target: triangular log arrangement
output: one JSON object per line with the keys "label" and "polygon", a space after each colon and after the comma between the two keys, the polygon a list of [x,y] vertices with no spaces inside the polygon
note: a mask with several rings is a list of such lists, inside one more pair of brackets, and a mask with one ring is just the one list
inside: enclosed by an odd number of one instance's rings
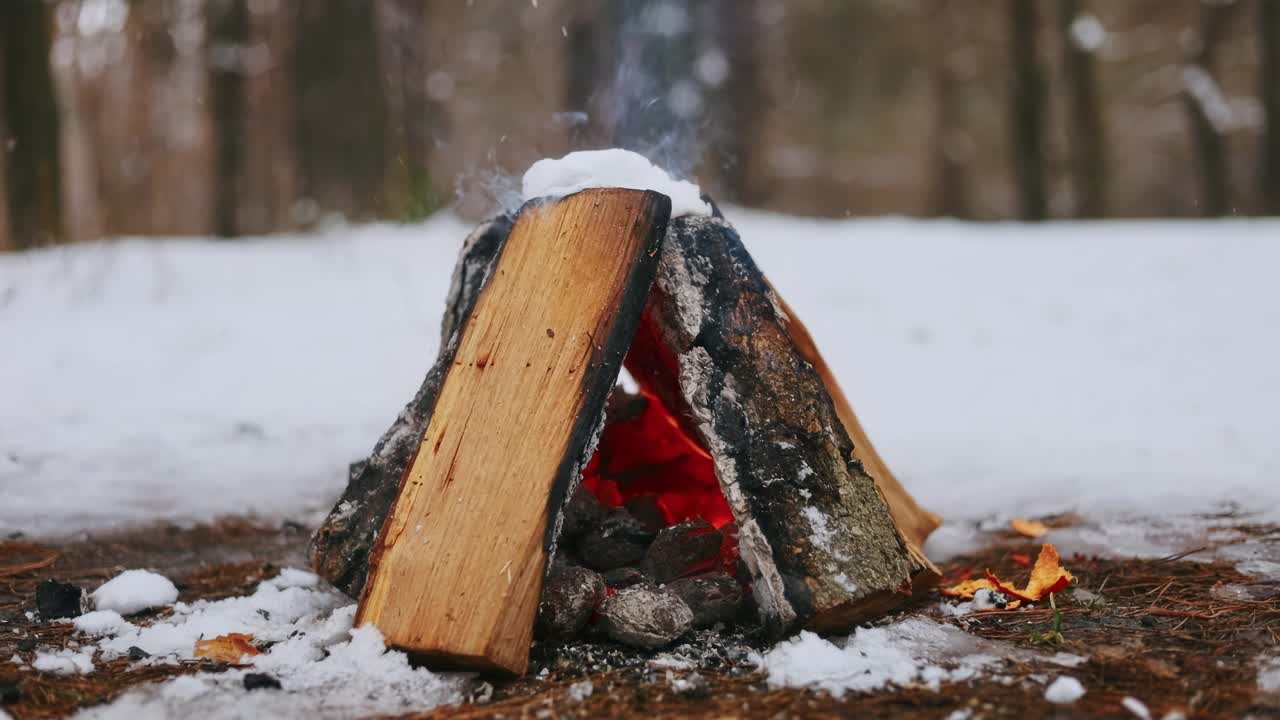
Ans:
{"label": "triangular log arrangement", "polygon": [[[518,674],[526,669],[540,597],[552,559],[607,570],[610,563],[646,567],[641,544],[635,557],[588,558],[577,528],[562,527],[570,499],[583,496],[627,517],[645,544],[666,526],[703,528],[716,534],[711,557],[651,581],[714,570],[735,576],[750,599],[749,612],[773,638],[800,627],[835,633],[881,615],[935,582],[938,573],[918,549],[940,520],[917,506],[875,452],[808,333],[760,272],[733,229],[721,215],[670,217],[667,197],[644,191],[593,188],[556,200],[532,201],[515,214],[481,224],[464,243],[446,304],[439,355],[422,386],[364,461],[353,464],[347,489],[312,541],[311,556],[316,572],[361,602],[358,621],[376,624],[389,643],[437,665]],[[604,412],[627,403],[621,390],[607,403],[624,364],[639,386],[640,412]]]}

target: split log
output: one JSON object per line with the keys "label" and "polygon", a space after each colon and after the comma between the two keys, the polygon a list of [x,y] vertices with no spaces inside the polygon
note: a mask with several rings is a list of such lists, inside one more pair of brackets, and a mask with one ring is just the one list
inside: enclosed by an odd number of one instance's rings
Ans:
{"label": "split log", "polygon": [[722,489],[737,522],[740,555],[751,573],[753,593],[766,629],[777,636],[798,625],[824,631],[844,631],[901,603],[911,594],[913,577],[932,578],[937,572],[900,532],[885,500],[858,455],[822,377],[793,341],[782,305],[729,224],[721,218],[682,217],[670,224],[656,283],[626,364],[639,383],[665,403],[713,458]]}
{"label": "split log", "polygon": [[480,294],[456,330],[451,363],[438,368],[441,376],[426,429],[372,551],[356,623],[377,625],[390,646],[409,651],[435,665],[520,674],[526,669],[543,576],[554,546],[560,509],[594,448],[607,399],[649,293],[670,211],[670,199],[652,192],[603,188],[581,192],[558,201],[529,203],[521,209]]}
{"label": "split log", "polygon": [[512,224],[511,216],[499,216],[480,225],[466,238],[454,270],[443,317],[439,355],[419,389],[375,445],[369,458],[352,463],[345,491],[311,540],[309,554],[314,571],[350,597],[359,597],[366,581],[370,551],[395,499],[400,482],[419,446],[436,401],[445,372],[455,361],[461,324],[470,314],[483,287],[490,276]]}

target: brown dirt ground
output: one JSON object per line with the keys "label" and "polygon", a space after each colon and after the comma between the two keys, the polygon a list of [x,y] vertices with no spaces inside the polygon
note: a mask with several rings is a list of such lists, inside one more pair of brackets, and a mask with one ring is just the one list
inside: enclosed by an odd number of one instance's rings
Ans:
{"label": "brown dirt ground", "polygon": [[[1086,664],[1068,672],[1082,681],[1089,693],[1069,709],[1054,708],[1042,700],[1043,684],[1028,679],[1045,667],[1015,666],[1006,672],[1013,682],[990,679],[944,685],[939,692],[914,687],[847,696],[838,701],[820,692],[769,689],[760,676],[701,673],[706,682],[692,691],[676,692],[666,679],[635,670],[592,675],[594,694],[582,701],[569,699],[569,687],[577,678],[532,678],[495,683],[494,699],[489,703],[436,709],[421,718],[536,717],[794,717],[941,718],[958,709],[969,709],[974,717],[1125,717],[1119,703],[1127,694],[1142,698],[1157,718],[1176,709],[1191,717],[1280,717],[1280,698],[1261,697],[1256,686],[1256,661],[1261,653],[1280,654],[1280,582],[1260,582],[1238,574],[1230,564],[1190,562],[1182,559],[1124,560],[1076,557],[1063,560],[1078,578],[1075,586],[1100,594],[1104,602],[1081,603],[1070,591],[1059,596],[1061,638],[1048,637],[1054,614],[1048,607],[968,616],[967,632],[1029,648],[1064,651],[1088,657]],[[184,529],[166,527],[98,535],[75,541],[39,545],[19,539],[0,541],[0,658],[33,659],[32,638],[41,646],[63,646],[72,638],[70,625],[43,625],[26,620],[37,584],[50,576],[91,588],[123,569],[147,566],[177,581],[184,600],[242,595],[285,566],[302,566],[307,533],[298,527],[270,528],[244,521]],[[2,708],[18,719],[68,716],[77,709],[109,700],[133,686],[209,666],[207,662],[130,670],[128,660],[109,661],[87,676],[62,676],[22,670],[6,659],[0,662],[0,681],[18,682],[19,702]],[[1033,557],[1038,547],[1031,541],[1005,537],[981,554],[954,559],[943,567],[951,578],[989,567],[1002,576],[1026,577],[1020,554]],[[1241,526],[1240,532],[1274,541],[1280,534],[1277,527]],[[1248,585],[1251,599],[1239,600],[1214,589],[1226,585]],[[937,601],[932,595],[903,611],[920,613]]]}

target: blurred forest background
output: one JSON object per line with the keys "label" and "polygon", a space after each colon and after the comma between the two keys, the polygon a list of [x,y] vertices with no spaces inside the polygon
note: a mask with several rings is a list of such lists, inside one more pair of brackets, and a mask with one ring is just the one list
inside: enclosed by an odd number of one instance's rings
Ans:
{"label": "blurred forest background", "polygon": [[533,160],[574,149],[618,144],[641,150],[675,171],[696,176],[719,201],[820,216],[895,214],[982,219],[1252,215],[1280,213],[1280,0],[264,0],[2,0],[0,21],[0,250],[119,235],[241,235],[303,229],[335,220],[413,220],[450,204],[470,218],[488,212]]}

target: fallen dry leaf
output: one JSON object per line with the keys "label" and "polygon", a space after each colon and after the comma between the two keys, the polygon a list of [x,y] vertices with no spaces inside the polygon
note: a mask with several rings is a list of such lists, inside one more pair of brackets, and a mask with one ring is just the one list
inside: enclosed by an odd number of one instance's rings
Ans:
{"label": "fallen dry leaf", "polygon": [[1038,538],[1043,536],[1049,531],[1049,527],[1043,522],[1036,520],[1030,520],[1022,518],[1013,518],[1009,523],[1012,530],[1020,535],[1031,538]]}
{"label": "fallen dry leaf", "polygon": [[985,578],[968,580],[940,590],[944,596],[970,600],[979,589],[986,588],[996,590],[1014,599],[1031,602],[1040,600],[1049,594],[1060,591],[1066,587],[1074,578],[1061,564],[1058,552],[1052,544],[1044,544],[1025,588],[1020,590],[1010,584],[1003,581],[988,570]]}
{"label": "fallen dry leaf", "polygon": [[247,655],[252,656],[262,654],[252,643],[253,635],[239,633],[232,633],[205,640],[197,640],[194,647],[194,657],[203,658],[226,664],[239,664],[242,658]]}

